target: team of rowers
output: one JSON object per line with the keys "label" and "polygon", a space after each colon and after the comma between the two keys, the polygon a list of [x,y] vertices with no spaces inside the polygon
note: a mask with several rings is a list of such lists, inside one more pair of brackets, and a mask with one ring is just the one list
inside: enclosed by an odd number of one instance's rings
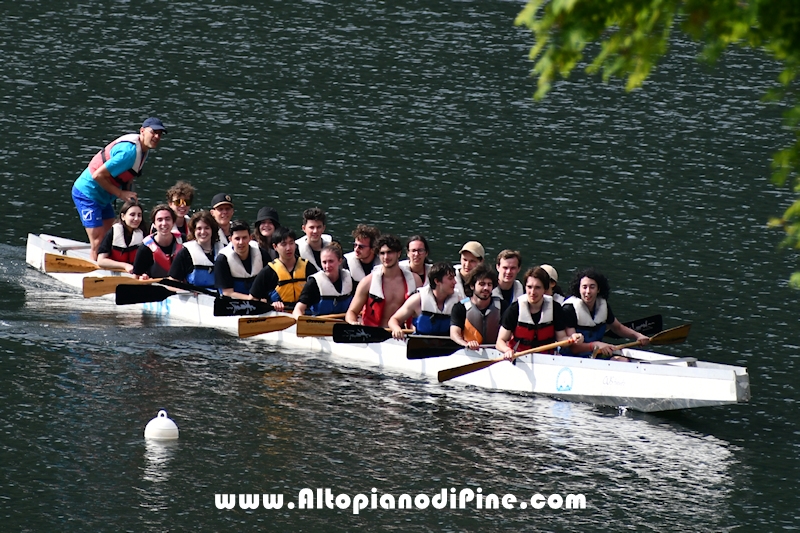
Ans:
{"label": "team of rowers", "polygon": [[143,231],[144,208],[133,198],[123,204],[117,219],[98,247],[98,266],[123,269],[141,279],[169,277],[203,287],[214,288],[227,297],[268,301],[276,311],[292,311],[294,316],[344,314],[347,323],[390,328],[394,338],[401,339],[408,333],[450,336],[454,342],[474,350],[483,345],[494,345],[510,360],[515,352],[567,339],[575,342],[564,353],[581,356],[612,355],[613,346],[601,341],[607,330],[647,345],[649,338],[619,323],[608,304],[609,286],[605,276],[591,268],[575,273],[566,298],[558,284],[558,274],[550,264],[527,269],[521,283],[517,278],[523,264],[518,251],[502,250],[493,265],[486,261],[484,246],[472,240],[459,249],[460,263],[430,262],[428,241],[421,234],[410,237],[405,244],[406,260],[400,260],[405,247],[396,236],[381,233],[375,226],[359,224],[353,231],[352,251],[344,253],[341,245],[326,233],[326,213],[317,207],[303,211],[302,237],[280,223],[278,211],[268,206],[259,209],[253,231],[246,221],[235,219],[233,199],[223,192],[213,197],[210,209],[188,214],[196,192],[189,183],[181,181],[167,191],[167,202],[154,207],[150,214],[150,231]]}

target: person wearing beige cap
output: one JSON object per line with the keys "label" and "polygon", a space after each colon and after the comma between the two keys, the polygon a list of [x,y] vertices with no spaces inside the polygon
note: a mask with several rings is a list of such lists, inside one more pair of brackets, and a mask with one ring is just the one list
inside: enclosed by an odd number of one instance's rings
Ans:
{"label": "person wearing beige cap", "polygon": [[548,264],[543,264],[539,266],[546,271],[550,277],[550,284],[545,290],[545,294],[554,298],[552,299],[560,304],[564,304],[565,298],[563,292],[557,283],[558,279],[558,274],[555,268]]}
{"label": "person wearing beige cap", "polygon": [[467,296],[465,290],[467,275],[480,264],[483,263],[485,254],[484,248],[478,241],[469,241],[462,246],[459,252],[460,256],[460,265],[456,266],[456,285],[455,294],[457,294],[460,300],[464,300]]}
{"label": "person wearing beige cap", "polygon": [[219,226],[219,239],[224,245],[228,245],[231,234],[230,226],[234,211],[234,205],[230,195],[223,193],[217,193],[212,199],[210,212]]}

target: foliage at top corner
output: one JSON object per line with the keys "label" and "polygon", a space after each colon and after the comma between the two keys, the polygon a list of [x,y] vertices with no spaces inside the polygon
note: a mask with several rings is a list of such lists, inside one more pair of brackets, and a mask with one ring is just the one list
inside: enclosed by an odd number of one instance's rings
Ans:
{"label": "foliage at top corner", "polygon": [[[615,77],[626,80],[626,90],[630,91],[640,87],[659,59],[667,53],[671,32],[681,31],[702,45],[701,60],[713,62],[731,45],[760,49],[781,63],[784,68],[778,78],[781,88],[765,94],[765,99],[786,99],[793,106],[785,115],[785,123],[794,134],[794,142],[774,154],[772,165],[772,179],[778,186],[791,185],[799,197],[780,217],[770,221],[770,226],[781,227],[786,234],[783,244],[800,250],[800,105],[796,96],[796,80],[800,67],[800,0],[530,0],[516,18],[515,24],[530,29],[535,40],[529,56],[534,63],[532,75],[537,79],[536,99],[544,98],[555,82],[568,77],[577,64],[585,59],[588,63],[586,70],[589,74],[600,74],[605,82]],[[586,48],[591,43],[597,44],[595,57],[583,58]],[[800,283],[800,272],[793,279],[795,283]]]}

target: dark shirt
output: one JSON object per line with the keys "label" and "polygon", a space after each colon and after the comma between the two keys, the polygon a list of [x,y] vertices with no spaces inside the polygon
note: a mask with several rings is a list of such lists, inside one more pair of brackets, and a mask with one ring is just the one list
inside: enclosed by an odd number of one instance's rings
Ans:
{"label": "dark shirt", "polygon": [[105,235],[98,249],[98,254],[104,253],[110,255],[113,249],[112,244],[113,246],[113,235],[114,229],[110,229]]}
{"label": "dark shirt", "polygon": [[[140,276],[144,274],[151,275],[151,270],[154,264],[153,252],[146,245],[142,244],[137,251],[133,265],[133,274]],[[173,255],[177,240],[173,237],[171,245],[165,246],[158,245],[167,257],[171,257]]]}
{"label": "dark shirt", "polygon": [[[509,307],[503,315],[501,323],[502,327],[509,331],[514,332],[518,324],[519,310],[519,302],[515,300]],[[553,323],[555,331],[561,331],[565,330],[566,325],[564,313],[560,304],[553,302]],[[541,318],[541,308],[540,311],[534,314],[532,312],[532,317],[534,324],[538,325]]]}

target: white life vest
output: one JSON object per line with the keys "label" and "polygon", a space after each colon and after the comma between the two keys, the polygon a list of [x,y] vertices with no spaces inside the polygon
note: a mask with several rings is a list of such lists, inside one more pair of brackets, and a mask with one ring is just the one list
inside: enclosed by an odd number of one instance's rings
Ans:
{"label": "white life vest", "polygon": [[355,251],[348,253],[343,256],[346,261],[353,280],[357,283],[359,282],[370,273],[364,271],[361,263],[356,256]]}
{"label": "white life vest", "polygon": [[574,296],[571,296],[564,301],[564,305],[572,305],[575,311],[578,326],[592,328],[606,323],[608,316],[608,308],[606,300],[600,297],[596,298],[594,317],[592,315],[582,299]]}
{"label": "white life vest", "polygon": [[234,279],[250,279],[255,277],[264,267],[260,249],[257,243],[253,241],[249,241],[251,264],[251,271],[248,273],[245,269],[243,264],[240,258],[233,248],[232,243],[225,246],[219,253],[223,255],[227,258],[231,274]]}
{"label": "white life vest", "polygon": [[[300,257],[304,258],[310,263],[314,265],[318,271],[322,271],[321,265],[317,264],[314,252],[308,243],[307,236],[305,235],[296,241]],[[332,237],[326,233],[321,236],[324,248],[327,245],[332,241]]]}

